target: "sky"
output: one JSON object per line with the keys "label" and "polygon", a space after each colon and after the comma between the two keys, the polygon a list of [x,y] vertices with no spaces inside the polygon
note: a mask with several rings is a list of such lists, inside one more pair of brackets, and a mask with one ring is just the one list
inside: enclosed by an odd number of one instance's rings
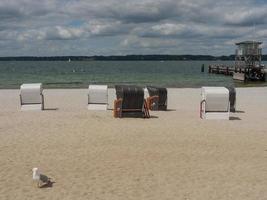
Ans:
{"label": "sky", "polygon": [[217,56],[235,54],[235,42],[247,40],[257,40],[262,41],[263,53],[267,53],[267,0],[237,0],[233,1],[199,0],[40,0],[0,0],[0,56],[71,56],[114,55],[145,54],[175,54],[212,55]]}

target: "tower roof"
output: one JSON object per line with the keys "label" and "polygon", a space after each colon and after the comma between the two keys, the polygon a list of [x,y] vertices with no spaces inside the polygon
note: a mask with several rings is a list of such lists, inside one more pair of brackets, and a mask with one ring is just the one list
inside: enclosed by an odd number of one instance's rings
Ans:
{"label": "tower roof", "polygon": [[258,45],[262,44],[262,42],[256,41],[245,41],[241,42],[235,43],[236,45],[245,44],[260,44]]}

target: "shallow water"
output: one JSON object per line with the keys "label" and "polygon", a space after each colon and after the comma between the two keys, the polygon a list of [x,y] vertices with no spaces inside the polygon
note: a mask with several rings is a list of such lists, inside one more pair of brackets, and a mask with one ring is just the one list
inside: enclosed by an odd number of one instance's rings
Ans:
{"label": "shallow water", "polygon": [[[18,88],[20,84],[25,83],[38,82],[42,82],[45,88],[75,88],[88,87],[88,84],[94,83],[99,84],[107,84],[112,87],[116,84],[136,84],[141,86],[150,85],[155,85],[169,87],[200,87],[204,85],[207,86],[227,86],[231,85],[242,86],[254,86],[255,84],[246,84],[246,85],[233,81],[231,76],[217,75],[208,73],[208,65],[216,63],[227,64],[233,64],[233,61],[74,61],[70,62],[62,61],[0,61],[0,88]],[[205,72],[201,73],[201,65],[205,64]],[[256,84],[258,86],[266,85],[266,83],[261,84]]]}

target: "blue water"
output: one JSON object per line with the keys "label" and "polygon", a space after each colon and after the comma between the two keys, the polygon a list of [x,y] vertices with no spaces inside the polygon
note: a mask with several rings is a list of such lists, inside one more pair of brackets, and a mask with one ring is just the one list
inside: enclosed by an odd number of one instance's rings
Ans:
{"label": "blue water", "polygon": [[[117,84],[134,84],[142,86],[149,85],[155,85],[167,87],[200,87],[204,85],[207,86],[226,86],[230,85],[247,86],[243,84],[237,83],[233,81],[231,76],[217,75],[208,73],[208,65],[216,63],[227,64],[233,64],[233,61],[166,61],[162,62],[158,61],[74,61],[70,62],[62,61],[0,61],[0,88],[19,88],[19,84],[26,83],[42,82],[45,88],[79,88],[88,87],[88,85],[93,83],[100,84],[107,84],[111,87]],[[201,74],[201,65],[205,64],[205,72]],[[266,85],[265,84],[256,84],[259,85]]]}

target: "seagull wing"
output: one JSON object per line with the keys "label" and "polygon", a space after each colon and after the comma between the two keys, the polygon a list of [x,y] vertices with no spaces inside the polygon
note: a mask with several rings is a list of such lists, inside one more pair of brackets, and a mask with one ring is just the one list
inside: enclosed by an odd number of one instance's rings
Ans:
{"label": "seagull wing", "polygon": [[45,175],[41,174],[40,175],[40,181],[44,183],[48,183],[50,180],[50,178]]}

